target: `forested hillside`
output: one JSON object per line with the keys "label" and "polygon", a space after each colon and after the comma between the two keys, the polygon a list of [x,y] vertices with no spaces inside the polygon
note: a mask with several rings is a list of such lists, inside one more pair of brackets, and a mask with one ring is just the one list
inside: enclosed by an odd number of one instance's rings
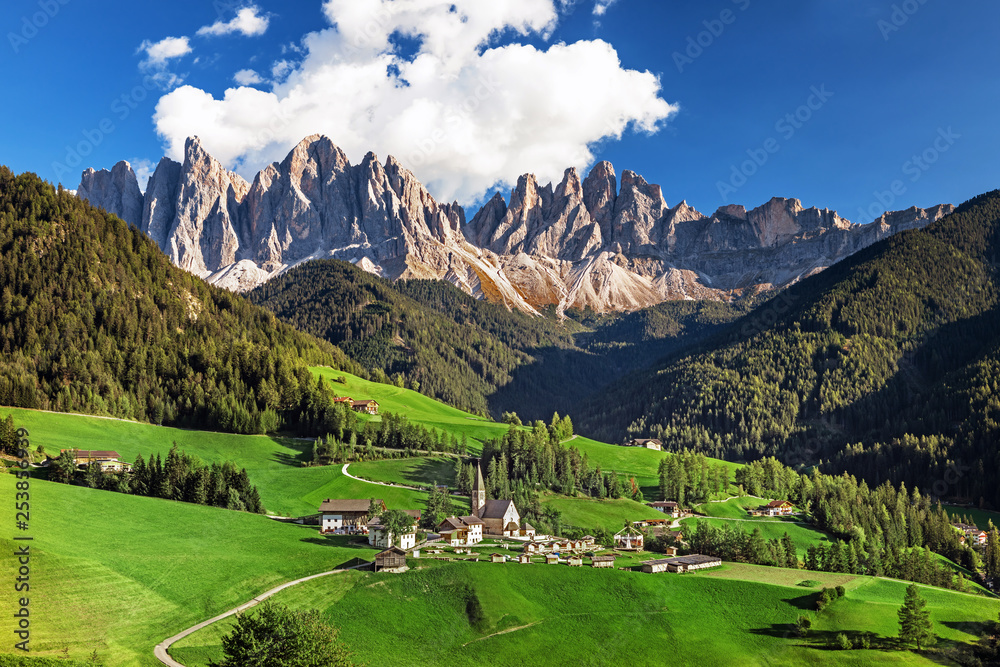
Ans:
{"label": "forested hillside", "polygon": [[787,291],[762,306],[713,347],[669,362],[655,371],[624,379],[573,416],[580,430],[616,440],[624,433],[660,437],[671,449],[690,448],[728,459],[753,459],[772,454],[793,465],[825,461],[824,470],[854,472],[871,482],[904,481],[941,496],[1000,506],[1000,310],[998,305],[997,268],[1000,255],[1000,191],[967,202],[953,215],[921,231],[906,232],[878,244]]}
{"label": "forested hillside", "polygon": [[175,267],[149,238],[124,222],[29,174],[18,176],[0,166],[0,405],[89,413],[161,423],[246,433],[268,432],[282,425],[296,427],[313,413],[321,395],[306,366],[324,364],[360,372],[341,350],[278,321],[271,313]]}
{"label": "forested hillside", "polygon": [[467,410],[483,413],[513,411],[530,420],[550,417],[554,411],[565,412],[624,373],[649,366],[664,354],[697,339],[738,316],[738,309],[721,303],[676,302],[627,315],[596,317],[591,313],[571,312],[568,320],[558,321],[553,316],[535,317],[471,297],[447,282],[431,280],[387,281],[363,271],[346,262],[329,260],[306,263],[250,292],[250,300],[269,309],[286,322],[340,346],[357,362],[427,395]]}

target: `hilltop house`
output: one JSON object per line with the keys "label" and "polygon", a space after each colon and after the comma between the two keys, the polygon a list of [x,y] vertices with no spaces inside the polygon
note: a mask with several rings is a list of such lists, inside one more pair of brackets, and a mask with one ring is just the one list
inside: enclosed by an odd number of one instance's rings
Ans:
{"label": "hilltop house", "polygon": [[483,540],[483,521],[473,515],[460,517],[448,517],[439,524],[436,529],[444,542],[453,546],[472,546]]}
{"label": "hilltop house", "polygon": [[673,518],[679,518],[683,513],[677,502],[671,501],[659,501],[651,503],[647,503],[648,506]]}
{"label": "hilltop house", "polygon": [[357,400],[351,402],[351,406],[354,411],[366,413],[370,415],[378,415],[379,405],[375,400]]}
{"label": "hilltop house", "polygon": [[640,447],[662,452],[662,442],[658,439],[632,439],[625,444],[625,446],[632,447]]}
{"label": "hilltop house", "polygon": [[390,534],[382,525],[379,517],[372,518],[367,524],[369,544],[376,547],[386,549],[394,547],[399,547],[405,551],[414,548],[416,544],[416,528],[420,518],[420,510],[404,510],[414,520],[410,530],[403,534],[398,536]]}
{"label": "hilltop house", "polygon": [[[320,534],[366,534],[369,520],[369,508],[372,501],[367,499],[325,499],[319,508]],[[374,499],[379,511],[386,511],[385,502],[379,499]]]}
{"label": "hilltop house", "polygon": [[97,463],[103,472],[118,472],[131,470],[131,465],[122,461],[118,452],[110,450],[71,450],[64,449],[59,451],[61,454],[69,452],[74,456],[75,465],[85,467],[93,463]]}
{"label": "hilltop house", "polygon": [[774,500],[760,508],[763,515],[768,516],[784,516],[792,514],[794,507],[788,500]]}

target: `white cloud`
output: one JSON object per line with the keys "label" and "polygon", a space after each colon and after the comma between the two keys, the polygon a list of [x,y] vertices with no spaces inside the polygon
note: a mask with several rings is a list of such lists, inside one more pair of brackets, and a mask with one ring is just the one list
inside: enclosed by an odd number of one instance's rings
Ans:
{"label": "white cloud", "polygon": [[264,82],[260,75],[253,69],[244,69],[237,72],[236,73],[233,78],[240,86],[247,86],[259,84]]}
{"label": "white cloud", "polygon": [[234,18],[227,22],[220,20],[209,26],[204,26],[197,31],[197,36],[217,36],[226,35],[238,32],[245,36],[259,36],[265,33],[269,25],[269,16],[259,14],[260,8],[254,5],[250,5],[239,10]]}
{"label": "white cloud", "polygon": [[[652,133],[678,109],[662,99],[659,79],[651,73],[624,69],[613,46],[601,40],[554,44],[543,50],[521,43],[498,45],[497,36],[548,36],[559,17],[553,0],[326,0],[323,11],[333,27],[306,35],[300,62],[275,62],[274,73],[288,76],[267,91],[244,87],[228,89],[221,98],[187,85],[161,97],[153,120],[171,158],[180,159],[186,137],[199,134],[207,150],[248,177],[270,161],[279,160],[303,137],[317,133],[326,134],[356,162],[370,150],[393,155],[415,172],[437,198],[469,203],[487,194],[497,184],[509,185],[522,173],[533,172],[543,181],[560,179],[566,166],[585,168],[593,162],[592,145],[604,139],[621,137],[629,128]],[[418,45],[415,54],[402,56],[395,45],[399,35]]]}
{"label": "white cloud", "polygon": [[618,0],[595,0],[595,4],[593,10],[593,15],[598,16],[603,16],[611,6],[615,4]]}
{"label": "white cloud", "polygon": [[166,65],[169,60],[179,58],[192,52],[188,37],[168,37],[154,43],[148,40],[143,41],[137,52],[147,54],[142,65],[155,67]]}

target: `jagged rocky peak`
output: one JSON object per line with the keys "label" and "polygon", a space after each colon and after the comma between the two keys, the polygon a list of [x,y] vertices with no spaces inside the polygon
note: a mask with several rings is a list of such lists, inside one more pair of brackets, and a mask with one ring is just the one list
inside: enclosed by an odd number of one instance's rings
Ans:
{"label": "jagged rocky peak", "polygon": [[163,156],[148,182],[144,199],[141,229],[146,233],[164,250],[167,246],[167,238],[173,223],[176,213],[176,197],[178,189],[182,164]]}
{"label": "jagged rocky peak", "polygon": [[643,248],[657,244],[658,240],[654,231],[657,222],[664,216],[668,209],[659,185],[647,183],[643,177],[630,170],[625,170],[622,175],[621,186],[615,205],[612,226],[612,239],[620,244],[625,252],[644,252]]}
{"label": "jagged rocky peak", "polygon": [[136,175],[128,161],[119,161],[110,171],[106,169],[96,170],[90,168],[83,172],[77,196],[133,225],[140,227],[143,215],[143,195],[139,188]]}

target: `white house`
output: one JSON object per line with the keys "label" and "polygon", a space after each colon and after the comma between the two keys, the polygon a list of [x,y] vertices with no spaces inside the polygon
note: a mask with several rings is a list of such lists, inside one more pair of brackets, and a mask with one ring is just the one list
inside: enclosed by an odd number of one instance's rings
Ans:
{"label": "white house", "polygon": [[[320,530],[321,534],[363,534],[367,532],[367,524],[369,520],[369,509],[371,501],[367,499],[325,499],[319,508]],[[385,503],[377,498],[375,502],[381,512],[385,510]]]}
{"label": "white house", "polygon": [[448,517],[438,525],[437,531],[441,536],[442,541],[452,546],[472,546],[482,541],[484,522],[477,517],[472,515],[460,517]]}
{"label": "white house", "polygon": [[394,547],[407,551],[415,547],[416,541],[416,529],[421,513],[417,510],[404,510],[413,520],[413,524],[407,533],[397,536],[390,533],[381,525],[379,517],[372,519],[367,523],[369,544],[378,548],[388,549]]}

